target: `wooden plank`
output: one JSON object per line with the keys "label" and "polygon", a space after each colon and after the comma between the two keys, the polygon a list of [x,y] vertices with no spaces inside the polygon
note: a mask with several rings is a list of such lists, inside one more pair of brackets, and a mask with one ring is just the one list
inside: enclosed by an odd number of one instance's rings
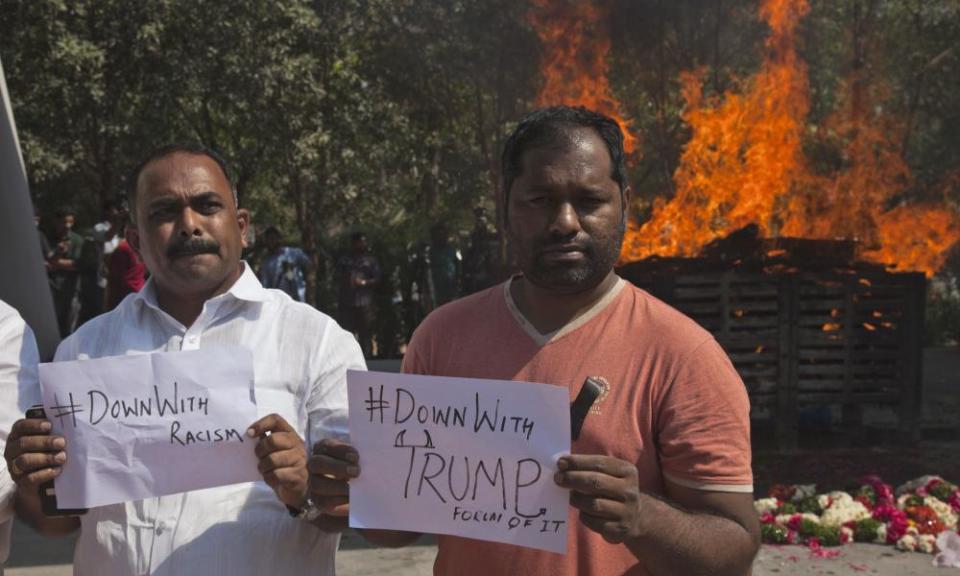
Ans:
{"label": "wooden plank", "polygon": [[847,372],[848,368],[845,363],[837,364],[808,364],[798,363],[798,374],[802,377],[812,376],[816,377],[825,376],[838,376],[842,378]]}
{"label": "wooden plank", "polygon": [[[800,392],[797,399],[800,404],[808,405],[839,404],[843,404],[843,398],[842,393],[810,393]],[[899,395],[895,393],[867,393],[869,394],[856,395],[851,401],[865,404],[895,404],[899,403]]]}
{"label": "wooden plank", "polygon": [[799,307],[801,313],[809,311],[824,311],[828,313],[834,309],[841,310],[846,302],[843,298],[838,296],[834,298],[821,298],[800,300]]}
{"label": "wooden plank", "polygon": [[765,352],[758,354],[754,352],[728,352],[728,356],[735,365],[764,364],[768,364],[775,367],[777,366],[777,362],[776,349],[769,352]]}
{"label": "wooden plank", "polygon": [[719,302],[721,295],[719,288],[677,288],[674,293],[674,302],[696,301],[713,300]]}
{"label": "wooden plank", "polygon": [[729,326],[736,326],[742,329],[755,327],[758,328],[778,328],[778,318],[775,316],[758,316],[754,317],[744,316],[742,317],[736,317],[728,318]]}
{"label": "wooden plank", "polygon": [[676,305],[677,309],[688,315],[715,315],[719,316],[721,312],[721,308],[718,302],[706,302],[702,303],[698,302],[690,302],[688,303],[679,303]]}
{"label": "wooden plank", "polygon": [[742,335],[732,334],[730,336],[718,341],[725,351],[729,353],[756,354],[758,348],[761,349],[761,354],[766,353],[776,354],[778,349],[778,335],[764,335],[758,338],[751,334]]}
{"label": "wooden plank", "polygon": [[[808,348],[800,350],[801,359],[820,360],[836,360],[841,361],[846,358],[846,354],[843,349],[837,348],[823,349]],[[886,361],[892,364],[900,362],[895,357],[891,357],[890,353],[885,351],[881,352],[873,351],[858,351],[854,349],[851,354],[851,361],[855,366],[858,362],[865,364],[871,362],[877,361],[881,362]]]}
{"label": "wooden plank", "polygon": [[862,433],[862,412],[859,404],[852,403],[853,385],[853,374],[850,359],[852,354],[853,336],[856,329],[855,322],[854,287],[849,278],[844,283],[845,289],[844,317],[845,360],[843,364],[843,388],[844,402],[841,412],[842,426],[849,432],[855,430]]}
{"label": "wooden plank", "polygon": [[741,311],[745,314],[756,313],[767,313],[776,315],[779,308],[777,300],[733,300],[731,303],[731,309],[734,316],[736,316],[737,309]]}
{"label": "wooden plank", "polygon": [[818,346],[824,346],[832,343],[836,343],[841,346],[843,345],[843,335],[838,332],[825,332],[821,330],[801,329],[801,327],[797,326],[798,337],[800,346],[805,347],[809,346],[813,347]]}
{"label": "wooden plank", "polygon": [[778,286],[778,306],[780,313],[778,352],[778,379],[776,409],[774,416],[776,437],[778,446],[781,450],[796,450],[799,442],[799,422],[797,404],[797,382],[796,369],[798,342],[796,319],[798,314],[797,293],[793,277],[781,276]]}

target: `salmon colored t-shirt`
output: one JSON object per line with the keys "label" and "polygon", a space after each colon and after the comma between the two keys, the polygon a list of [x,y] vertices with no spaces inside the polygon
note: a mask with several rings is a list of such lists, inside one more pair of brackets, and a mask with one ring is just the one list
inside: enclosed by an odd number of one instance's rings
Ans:
{"label": "salmon colored t-shirt", "polygon": [[[607,387],[585,420],[579,439],[572,444],[572,453],[605,454],[636,464],[640,490],[662,495],[664,478],[683,486],[707,490],[751,493],[752,483],[748,397],[741,379],[714,338],[690,319],[640,289],[620,279],[617,286],[588,311],[557,332],[542,336],[522,317],[510,297],[508,282],[438,308],[417,328],[404,359],[404,373],[541,382],[567,387],[572,402],[587,377],[601,377]],[[434,573],[443,576],[500,575],[545,576],[575,575],[594,576],[647,574],[642,565],[625,546],[611,544],[579,522],[576,509],[569,508],[568,552],[562,555],[522,547],[441,535]]]}

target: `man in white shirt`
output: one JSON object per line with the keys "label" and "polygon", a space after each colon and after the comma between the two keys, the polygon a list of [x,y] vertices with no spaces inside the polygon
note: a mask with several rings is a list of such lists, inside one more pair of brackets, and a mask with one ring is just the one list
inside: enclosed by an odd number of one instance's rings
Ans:
{"label": "man in white shirt", "polygon": [[[15,309],[0,300],[0,452],[5,448],[8,434],[14,421],[33,403],[39,398],[37,379],[38,349],[32,332]],[[0,461],[0,576],[3,572],[3,566],[9,555],[9,544],[16,488],[7,470],[5,461]]]}
{"label": "man in white shirt", "polygon": [[255,390],[260,418],[247,433],[261,438],[256,449],[264,482],[247,483],[96,508],[80,518],[47,518],[40,513],[37,485],[57,475],[71,448],[49,433],[49,422],[39,419],[17,421],[12,434],[27,449],[8,451],[7,462],[18,488],[21,515],[43,533],[54,535],[81,529],[74,560],[75,574],[118,575],[183,575],[333,574],[338,535],[320,530],[329,524],[308,498],[305,443],[347,434],[345,370],[365,368],[357,342],[328,317],[279,291],[264,289],[241,257],[250,216],[239,208],[227,164],[215,153],[200,146],[172,146],[156,151],[132,174],[130,204],[135,226],[128,227],[127,240],[139,253],[153,276],[141,292],[129,295],[115,310],[90,321],[59,346],[56,361],[229,345],[245,346],[253,352]]}

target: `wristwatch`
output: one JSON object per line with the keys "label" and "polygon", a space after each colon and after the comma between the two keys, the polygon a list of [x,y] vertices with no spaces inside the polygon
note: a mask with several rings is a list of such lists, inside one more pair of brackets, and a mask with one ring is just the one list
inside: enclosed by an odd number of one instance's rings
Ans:
{"label": "wristwatch", "polygon": [[311,497],[307,496],[302,507],[298,509],[288,506],[288,509],[292,517],[305,521],[310,522],[319,517],[322,513],[321,509],[319,508]]}

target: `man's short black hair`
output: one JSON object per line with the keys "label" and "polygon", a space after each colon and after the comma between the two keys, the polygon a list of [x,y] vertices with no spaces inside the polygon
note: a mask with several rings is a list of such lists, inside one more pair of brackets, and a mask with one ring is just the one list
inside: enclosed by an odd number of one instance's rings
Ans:
{"label": "man's short black hair", "polygon": [[522,119],[505,143],[501,158],[501,183],[504,196],[504,218],[506,219],[509,203],[509,197],[512,185],[522,172],[523,155],[528,149],[565,147],[569,142],[571,130],[581,128],[593,129],[604,142],[610,155],[612,167],[612,179],[618,183],[622,196],[627,187],[627,180],[623,142],[625,137],[616,121],[607,116],[580,106],[554,106],[533,111]]}
{"label": "man's short black hair", "polygon": [[72,206],[68,205],[64,205],[56,209],[55,214],[56,218],[61,219],[67,216],[71,216],[76,217],[76,212]]}
{"label": "man's short black hair", "polygon": [[239,206],[235,174],[224,156],[212,148],[200,143],[190,142],[183,142],[163,145],[153,149],[150,153],[139,162],[126,179],[127,188],[126,192],[131,218],[135,222],[137,202],[137,185],[139,177],[145,167],[153,161],[178,153],[182,153],[194,155],[204,155],[214,160],[221,169],[230,187],[236,207]]}

